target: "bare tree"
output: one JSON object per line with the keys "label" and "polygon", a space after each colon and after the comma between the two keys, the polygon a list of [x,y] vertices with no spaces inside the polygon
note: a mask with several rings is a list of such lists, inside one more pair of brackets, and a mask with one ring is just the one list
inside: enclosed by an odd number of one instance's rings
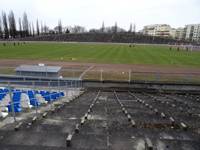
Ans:
{"label": "bare tree", "polygon": [[29,23],[29,35],[32,36],[32,30],[31,23]]}
{"label": "bare tree", "polygon": [[72,28],[73,33],[82,33],[86,32],[86,31],[85,27],[80,26],[76,25]]}
{"label": "bare tree", "polygon": [[134,34],[136,31],[136,25],[134,23],[133,30]]}
{"label": "bare tree", "polygon": [[115,22],[114,31],[114,33],[117,33],[118,25],[117,27],[117,22]]}
{"label": "bare tree", "polygon": [[3,24],[4,33],[5,37],[4,35],[5,38],[9,38],[9,32],[8,28],[7,17],[5,12],[2,12],[2,16]]}
{"label": "bare tree", "polygon": [[15,38],[17,33],[16,32],[16,24],[14,15],[13,11],[10,11],[10,12],[8,16],[9,26],[10,36],[14,38]]}
{"label": "bare tree", "polygon": [[62,24],[60,19],[58,22],[58,33],[61,34],[62,34]]}
{"label": "bare tree", "polygon": [[29,35],[29,25],[27,16],[26,12],[24,12],[23,17],[22,25],[23,27],[23,31],[26,37],[27,36]]}
{"label": "bare tree", "polygon": [[0,19],[0,38],[3,38],[3,34],[2,25],[1,17]]}
{"label": "bare tree", "polygon": [[43,28],[44,30],[44,34],[47,34],[49,30],[49,28],[50,27],[46,26],[46,23]]}
{"label": "bare tree", "polygon": [[132,33],[133,27],[132,28],[132,24],[131,22],[130,27],[128,32]]}
{"label": "bare tree", "polygon": [[36,35],[35,34],[34,24],[32,22],[32,36]]}
{"label": "bare tree", "polygon": [[37,18],[36,25],[37,34],[39,37],[40,33],[40,32],[38,20]]}
{"label": "bare tree", "polygon": [[115,22],[115,25],[111,27],[108,27],[107,30],[109,33],[117,33],[118,29],[117,22]]}
{"label": "bare tree", "polygon": [[102,25],[101,29],[100,29],[102,33],[105,32],[105,26],[103,21]]}
{"label": "bare tree", "polygon": [[22,36],[22,26],[21,19],[20,17],[18,21],[19,27],[19,32],[21,38]]}
{"label": "bare tree", "polygon": [[41,24],[40,33],[43,34],[44,32],[44,30],[42,21],[41,20]]}

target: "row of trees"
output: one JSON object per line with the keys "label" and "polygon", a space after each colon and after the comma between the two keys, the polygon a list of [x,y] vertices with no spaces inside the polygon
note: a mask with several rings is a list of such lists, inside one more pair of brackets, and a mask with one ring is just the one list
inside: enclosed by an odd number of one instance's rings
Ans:
{"label": "row of trees", "polygon": [[[29,21],[26,13],[24,12],[23,16],[17,19],[19,20],[17,22],[14,14],[11,10],[8,14],[8,15],[4,12],[2,12],[2,14],[0,18],[0,38],[6,38],[4,39],[13,38],[19,38],[33,36],[37,36],[47,34],[53,34],[72,33],[82,33],[87,32],[86,27],[79,26],[77,25],[72,27],[70,26],[64,28],[62,25],[62,24],[61,20],[58,21],[58,25],[52,30],[50,30],[48,26],[45,24],[41,23],[37,20],[35,24],[34,23]],[[90,29],[88,32],[92,33],[104,33],[104,32],[108,33],[127,32],[135,32],[135,25],[130,24],[130,29],[127,31],[124,29],[117,26],[117,23],[114,24],[116,25],[109,27],[105,27],[104,23],[103,21],[102,26],[100,29]]]}
{"label": "row of trees", "polygon": [[134,26],[131,22],[129,30],[127,31],[124,29],[120,27],[119,28],[116,21],[115,24],[116,25],[109,27],[105,27],[104,23],[103,21],[102,26],[100,29],[90,29],[89,32],[93,32],[97,33],[95,32],[100,33],[115,33],[124,32],[128,32],[133,33],[131,32],[135,33],[136,31],[136,27],[134,23]]}
{"label": "row of trees", "polygon": [[[8,15],[4,12],[2,12],[2,14],[0,18],[0,38],[4,38],[6,39],[11,38],[15,38],[33,36],[38,36],[42,34],[47,34],[49,33],[49,29],[48,26],[42,24],[42,22],[41,21],[41,25],[38,20],[36,22],[34,26],[34,23],[29,21],[26,13],[24,12],[22,19],[20,17],[18,20],[18,24],[17,23],[13,11],[10,11]],[[61,20],[59,20],[58,25],[58,33],[62,33],[62,27]],[[17,24],[18,25],[18,29],[17,26]]]}
{"label": "row of trees", "polygon": [[[0,38],[11,38],[22,37],[33,36],[35,33],[34,25],[29,23],[28,18],[26,13],[23,14],[23,18],[21,19],[20,17],[18,20],[18,28],[17,30],[17,25],[15,17],[13,11],[10,11],[8,15],[4,12],[2,12],[2,17],[0,19]],[[37,31],[39,35],[39,27],[38,20],[36,25],[37,27]]]}

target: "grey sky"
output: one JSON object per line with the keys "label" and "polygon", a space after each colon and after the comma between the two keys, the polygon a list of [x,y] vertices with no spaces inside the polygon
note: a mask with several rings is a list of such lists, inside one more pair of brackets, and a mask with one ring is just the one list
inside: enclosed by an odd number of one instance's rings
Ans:
{"label": "grey sky", "polygon": [[92,28],[99,28],[104,20],[105,26],[109,26],[113,25],[117,21],[118,25],[126,29],[128,29],[131,22],[136,24],[137,30],[148,24],[163,23],[169,24],[173,27],[185,26],[185,24],[200,23],[200,0],[0,0],[0,11],[5,10],[3,11],[9,12],[9,10],[13,10],[15,14],[16,18],[22,16],[23,12],[26,11],[28,15],[29,20],[35,22],[36,19],[42,20],[52,28],[57,25],[58,19],[61,19],[63,25],[81,25],[86,27],[87,29]]}

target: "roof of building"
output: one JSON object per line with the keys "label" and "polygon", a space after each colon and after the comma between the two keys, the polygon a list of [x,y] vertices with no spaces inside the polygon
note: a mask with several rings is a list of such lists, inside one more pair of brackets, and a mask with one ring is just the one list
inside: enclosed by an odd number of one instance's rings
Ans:
{"label": "roof of building", "polygon": [[59,66],[46,66],[32,65],[20,65],[22,66],[18,66],[15,70],[15,71],[19,71],[34,72],[45,72],[56,73],[60,71],[61,69],[61,67]]}

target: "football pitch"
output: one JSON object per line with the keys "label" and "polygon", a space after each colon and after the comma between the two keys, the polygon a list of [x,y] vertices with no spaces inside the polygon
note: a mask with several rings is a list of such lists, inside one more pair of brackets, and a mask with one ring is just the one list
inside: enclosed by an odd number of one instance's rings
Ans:
{"label": "football pitch", "polygon": [[64,43],[36,42],[32,43],[27,41],[26,44],[20,43],[15,43],[11,42],[4,45],[0,42],[0,59],[22,59],[37,60],[60,61],[66,61],[81,62],[98,63],[121,64],[139,64],[158,65],[177,66],[200,67],[200,52],[196,51],[190,52],[185,51],[187,50],[181,50],[177,51],[177,49],[173,47],[171,51],[168,46],[146,45],[136,45],[131,47],[127,44],[106,44],[84,43]]}

